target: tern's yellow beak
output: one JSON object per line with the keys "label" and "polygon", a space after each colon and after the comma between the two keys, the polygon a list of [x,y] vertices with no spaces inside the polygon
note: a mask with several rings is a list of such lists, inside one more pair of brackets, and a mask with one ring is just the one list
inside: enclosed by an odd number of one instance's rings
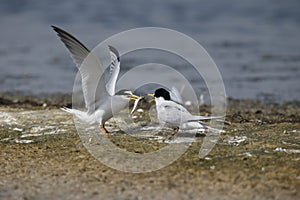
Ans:
{"label": "tern's yellow beak", "polygon": [[130,96],[130,100],[135,100],[141,97],[133,94]]}
{"label": "tern's yellow beak", "polygon": [[[153,93],[149,93],[149,94],[146,95],[152,97],[154,98],[154,94]],[[152,99],[148,101],[150,103],[155,102],[155,99]]]}

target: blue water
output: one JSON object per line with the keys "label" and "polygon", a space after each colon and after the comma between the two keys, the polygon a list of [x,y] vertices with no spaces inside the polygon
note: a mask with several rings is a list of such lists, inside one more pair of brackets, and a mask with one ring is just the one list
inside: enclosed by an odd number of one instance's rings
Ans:
{"label": "blue water", "polygon": [[[133,28],[149,26],[155,26],[169,28],[179,31],[197,40],[208,52],[216,63],[223,77],[227,96],[237,98],[247,98],[264,100],[269,99],[279,102],[294,100],[300,100],[300,0],[253,0],[249,1],[229,0],[223,1],[207,0],[203,1],[193,0],[184,1],[180,0],[148,1],[134,0],[130,1],[114,0],[103,1],[95,0],[84,1],[80,0],[53,0],[49,1],[29,0],[2,0],[0,7],[0,36],[1,40],[0,53],[0,92],[9,91],[20,91],[33,94],[61,92],[71,94],[76,70],[66,50],[51,29],[50,25],[57,25],[67,30],[78,37],[84,43],[91,48],[111,35]],[[136,58],[124,59],[123,73],[140,61]],[[200,83],[193,79],[193,72],[186,70],[186,74],[190,74],[193,83],[197,88]],[[165,63],[171,66],[179,66],[175,58]],[[159,62],[160,57],[155,58],[152,54],[147,61]]]}

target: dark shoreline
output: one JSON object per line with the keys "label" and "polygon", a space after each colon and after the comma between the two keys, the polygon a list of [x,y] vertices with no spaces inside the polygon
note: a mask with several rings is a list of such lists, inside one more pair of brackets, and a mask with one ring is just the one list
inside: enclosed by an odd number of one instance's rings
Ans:
{"label": "dark shoreline", "polygon": [[[70,93],[54,93],[46,94],[48,93],[36,94],[32,94],[20,92],[16,91],[18,92],[0,92],[0,105],[11,106],[17,105],[26,107],[29,106],[35,107],[36,106],[47,106],[56,107],[67,106],[67,107],[71,106],[72,102],[72,94]],[[266,106],[266,107],[271,106],[277,106],[300,107],[300,100],[296,100],[283,102],[279,103],[271,100],[246,99],[238,99],[230,97],[227,98],[228,102],[236,102],[234,103],[241,102],[248,103]]]}
{"label": "dark shoreline", "polygon": [[26,107],[60,107],[65,106],[70,107],[72,103],[72,94],[57,93],[47,94],[41,94],[37,95],[31,94],[27,94],[20,92],[4,92],[0,93],[0,105],[13,107],[15,106],[28,108]]}
{"label": "dark shoreline", "polygon": [[[239,99],[227,98],[226,119],[232,122],[249,122],[252,120],[256,120],[258,119],[264,123],[272,124],[275,123],[284,123],[282,122],[295,123],[300,122],[300,114],[298,114],[294,111],[300,109],[300,101],[292,101],[279,104],[274,102],[264,102],[259,100],[253,99]],[[0,107],[19,108],[30,109],[34,110],[39,109],[53,109],[63,107],[72,107],[72,94],[55,93],[51,94],[44,94],[36,95],[26,94],[19,92],[2,92],[0,95]],[[200,111],[204,114],[209,114],[211,106],[207,105],[200,106]],[[141,107],[147,110],[150,106],[147,102],[141,103]]]}
{"label": "dark shoreline", "polygon": [[[250,122],[258,124],[266,124],[289,123],[300,123],[300,114],[296,111],[300,109],[300,101],[296,101],[286,102],[281,104],[272,102],[263,102],[258,100],[252,99],[239,99],[227,98],[226,121],[232,123],[245,123]],[[19,109],[34,110],[42,110],[55,109],[63,107],[72,107],[72,95],[70,94],[57,93],[36,95],[24,94],[20,92],[5,92],[0,94],[0,107],[15,108]],[[211,115],[211,106],[203,104],[199,107],[201,115]],[[148,110],[152,105],[145,101],[139,105],[145,110]],[[132,101],[130,106],[131,108],[133,104]]]}

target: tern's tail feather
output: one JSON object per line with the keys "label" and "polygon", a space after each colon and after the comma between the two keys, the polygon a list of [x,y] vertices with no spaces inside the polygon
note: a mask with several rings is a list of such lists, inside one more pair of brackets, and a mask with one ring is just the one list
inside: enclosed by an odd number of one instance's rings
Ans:
{"label": "tern's tail feather", "polygon": [[191,116],[193,117],[189,120],[188,121],[190,122],[209,120],[217,119],[224,118],[224,116],[207,116],[209,117],[201,116]]}
{"label": "tern's tail feather", "polygon": [[92,116],[87,114],[88,113],[79,110],[67,108],[68,107],[63,107],[60,109],[66,112],[70,113],[74,115],[82,121],[83,121],[90,124],[94,123],[94,120]]}

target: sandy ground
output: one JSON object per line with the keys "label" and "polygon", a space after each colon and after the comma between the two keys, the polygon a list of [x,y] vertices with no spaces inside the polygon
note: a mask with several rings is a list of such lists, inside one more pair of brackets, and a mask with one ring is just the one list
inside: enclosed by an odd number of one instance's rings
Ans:
{"label": "sandy ground", "polygon": [[[57,108],[61,105],[52,106],[48,101],[46,106],[43,102],[33,103],[29,101],[23,101],[0,98],[2,104],[0,111],[0,199],[287,199],[300,199],[300,108],[299,103],[290,103],[282,105],[271,104],[266,105],[253,101],[246,101],[229,100],[226,120],[232,124],[225,126],[226,133],[222,133],[217,143],[209,154],[204,158],[198,158],[199,148],[205,137],[199,137],[190,147],[183,156],[170,165],[160,170],[146,173],[128,173],[109,168],[93,157],[83,145],[76,131],[72,117]],[[162,145],[167,145],[154,141],[140,140],[125,134],[121,131],[116,131],[109,139],[122,148],[141,154],[150,151],[154,151]],[[208,108],[204,106],[202,112],[209,112]],[[142,144],[149,148],[140,148]]]}

